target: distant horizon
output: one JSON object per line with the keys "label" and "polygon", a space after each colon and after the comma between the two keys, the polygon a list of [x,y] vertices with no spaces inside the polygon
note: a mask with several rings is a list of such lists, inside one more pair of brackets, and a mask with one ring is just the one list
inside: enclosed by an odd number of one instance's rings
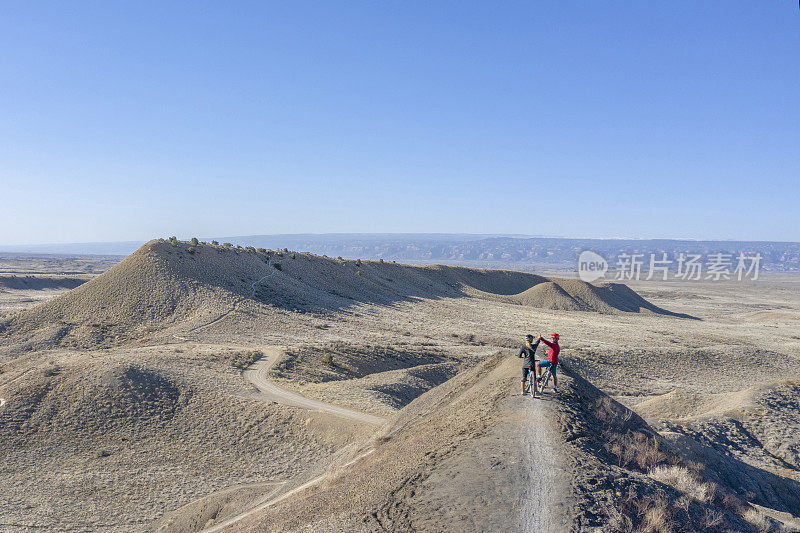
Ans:
{"label": "distant horizon", "polygon": [[[533,239],[585,240],[596,241],[664,241],[687,242],[734,242],[757,243],[779,243],[796,244],[800,241],[784,240],[721,238],[717,239],[709,238],[657,237],[581,237],[571,236],[499,233],[414,232],[304,232],[302,233],[256,233],[240,235],[218,236],[210,236],[192,235],[184,236],[176,235],[180,241],[188,241],[195,237],[202,241],[229,239],[233,240],[240,239],[268,237],[352,237],[359,236],[378,237],[382,236],[393,237],[403,236],[408,237],[472,237],[477,239],[494,238]],[[28,243],[16,243],[8,244],[0,243],[0,252],[7,251],[14,251],[18,248],[60,246],[142,244],[157,239],[167,239],[172,235],[161,235],[143,239],[136,239],[97,241],[34,242]]]}

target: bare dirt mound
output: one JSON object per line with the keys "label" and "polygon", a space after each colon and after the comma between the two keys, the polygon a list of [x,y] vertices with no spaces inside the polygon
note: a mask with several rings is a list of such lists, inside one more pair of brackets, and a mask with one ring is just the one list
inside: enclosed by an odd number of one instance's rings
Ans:
{"label": "bare dirt mound", "polygon": [[[161,348],[123,355],[83,352],[60,356],[25,355],[11,365],[5,363],[0,378],[0,396],[7,401],[0,409],[0,452],[3,489],[0,493],[0,530],[83,531],[143,531],[170,510],[232,486],[237,489],[232,501],[203,503],[200,507],[213,514],[223,507],[237,509],[239,499],[247,500],[272,490],[270,480],[285,479],[315,471],[328,463],[329,455],[368,432],[364,425],[310,410],[291,408],[250,397],[230,359],[205,358],[205,352],[167,354]],[[204,364],[191,364],[195,357],[203,356]]]}
{"label": "bare dirt mound", "polygon": [[577,301],[558,284],[553,281],[548,281],[537,285],[523,292],[515,297],[522,305],[557,310],[586,310],[586,306]]}
{"label": "bare dirt mound", "polygon": [[689,318],[688,315],[680,315],[656,306],[649,302],[625,285],[617,283],[606,283],[598,285],[594,285],[575,279],[555,278],[548,280],[543,278],[541,282],[520,293],[509,296],[508,301],[528,306],[546,309],[595,312],[608,314],[645,312]]}
{"label": "bare dirt mound", "polygon": [[237,302],[250,298],[265,305],[299,311],[339,311],[358,303],[389,305],[399,301],[471,296],[549,309],[590,311],[606,313],[646,311],[671,314],[651,304],[627,287],[617,284],[595,286],[576,280],[552,279],[521,272],[442,266],[412,266],[385,262],[335,259],[303,253],[234,248],[200,243],[193,247],[186,243],[154,239],[108,271],[62,295],[0,321],[0,335],[14,335],[16,344],[27,343],[27,349],[46,348],[53,345],[91,347],[116,344],[144,337],[154,331],[177,325],[197,326],[231,312]]}
{"label": "bare dirt mound", "polygon": [[[236,527],[241,531],[295,531],[304,530],[339,531],[520,531],[525,519],[521,511],[534,475],[543,475],[529,467],[531,451],[524,444],[524,432],[532,429],[524,406],[533,407],[531,398],[508,394],[510,386],[516,381],[517,362],[503,353],[497,353],[414,400],[364,449],[353,451],[353,456],[361,458],[348,466],[333,467],[323,480],[311,487],[242,520]],[[563,526],[572,518],[567,508],[553,508],[552,518]],[[559,496],[561,486],[547,488]],[[550,530],[567,530],[557,526]]]}
{"label": "bare dirt mound", "polygon": [[176,247],[163,240],[155,240],[147,243],[134,253],[101,275],[57,297],[13,315],[0,324],[0,334],[15,335],[26,340],[31,348],[45,348],[50,345],[89,347],[121,342],[143,336],[154,330],[201,316],[222,312],[238,297],[249,295],[252,282],[269,272],[265,260],[243,251],[239,253],[207,246],[199,246],[192,254],[187,244],[178,242]]}
{"label": "bare dirt mound", "polygon": [[9,402],[3,414],[3,432],[10,431],[15,434],[46,433],[92,434],[120,429],[128,429],[139,424],[158,425],[172,418],[187,402],[191,395],[188,391],[181,391],[178,384],[150,369],[136,365],[128,364],[98,367],[86,373],[52,364],[32,370],[4,388],[4,395],[14,399]]}

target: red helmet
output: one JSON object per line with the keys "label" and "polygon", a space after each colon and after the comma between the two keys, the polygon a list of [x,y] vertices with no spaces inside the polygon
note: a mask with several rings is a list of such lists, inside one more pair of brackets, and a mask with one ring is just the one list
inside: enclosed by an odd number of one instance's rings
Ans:
{"label": "red helmet", "polygon": [[560,337],[561,336],[557,333],[552,333],[551,336],[556,339],[559,339]]}

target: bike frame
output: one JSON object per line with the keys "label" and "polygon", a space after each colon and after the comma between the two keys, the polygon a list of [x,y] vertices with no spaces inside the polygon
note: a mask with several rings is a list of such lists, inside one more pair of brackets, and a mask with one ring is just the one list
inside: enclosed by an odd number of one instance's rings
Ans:
{"label": "bike frame", "polygon": [[549,382],[550,379],[552,375],[552,366],[548,366],[546,372],[542,375],[542,379],[540,388],[540,392],[543,393],[545,388]]}

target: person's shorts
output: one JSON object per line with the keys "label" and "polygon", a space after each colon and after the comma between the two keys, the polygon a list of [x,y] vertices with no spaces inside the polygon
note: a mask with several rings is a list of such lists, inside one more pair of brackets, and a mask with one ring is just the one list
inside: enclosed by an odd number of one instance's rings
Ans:
{"label": "person's shorts", "polygon": [[522,370],[522,382],[524,382],[527,380],[528,374],[533,372],[533,371],[532,367],[523,367]]}
{"label": "person's shorts", "polygon": [[558,365],[551,365],[551,362],[547,360],[543,360],[538,362],[538,365],[543,368],[551,367],[551,371],[552,375],[556,376],[556,370]]}

